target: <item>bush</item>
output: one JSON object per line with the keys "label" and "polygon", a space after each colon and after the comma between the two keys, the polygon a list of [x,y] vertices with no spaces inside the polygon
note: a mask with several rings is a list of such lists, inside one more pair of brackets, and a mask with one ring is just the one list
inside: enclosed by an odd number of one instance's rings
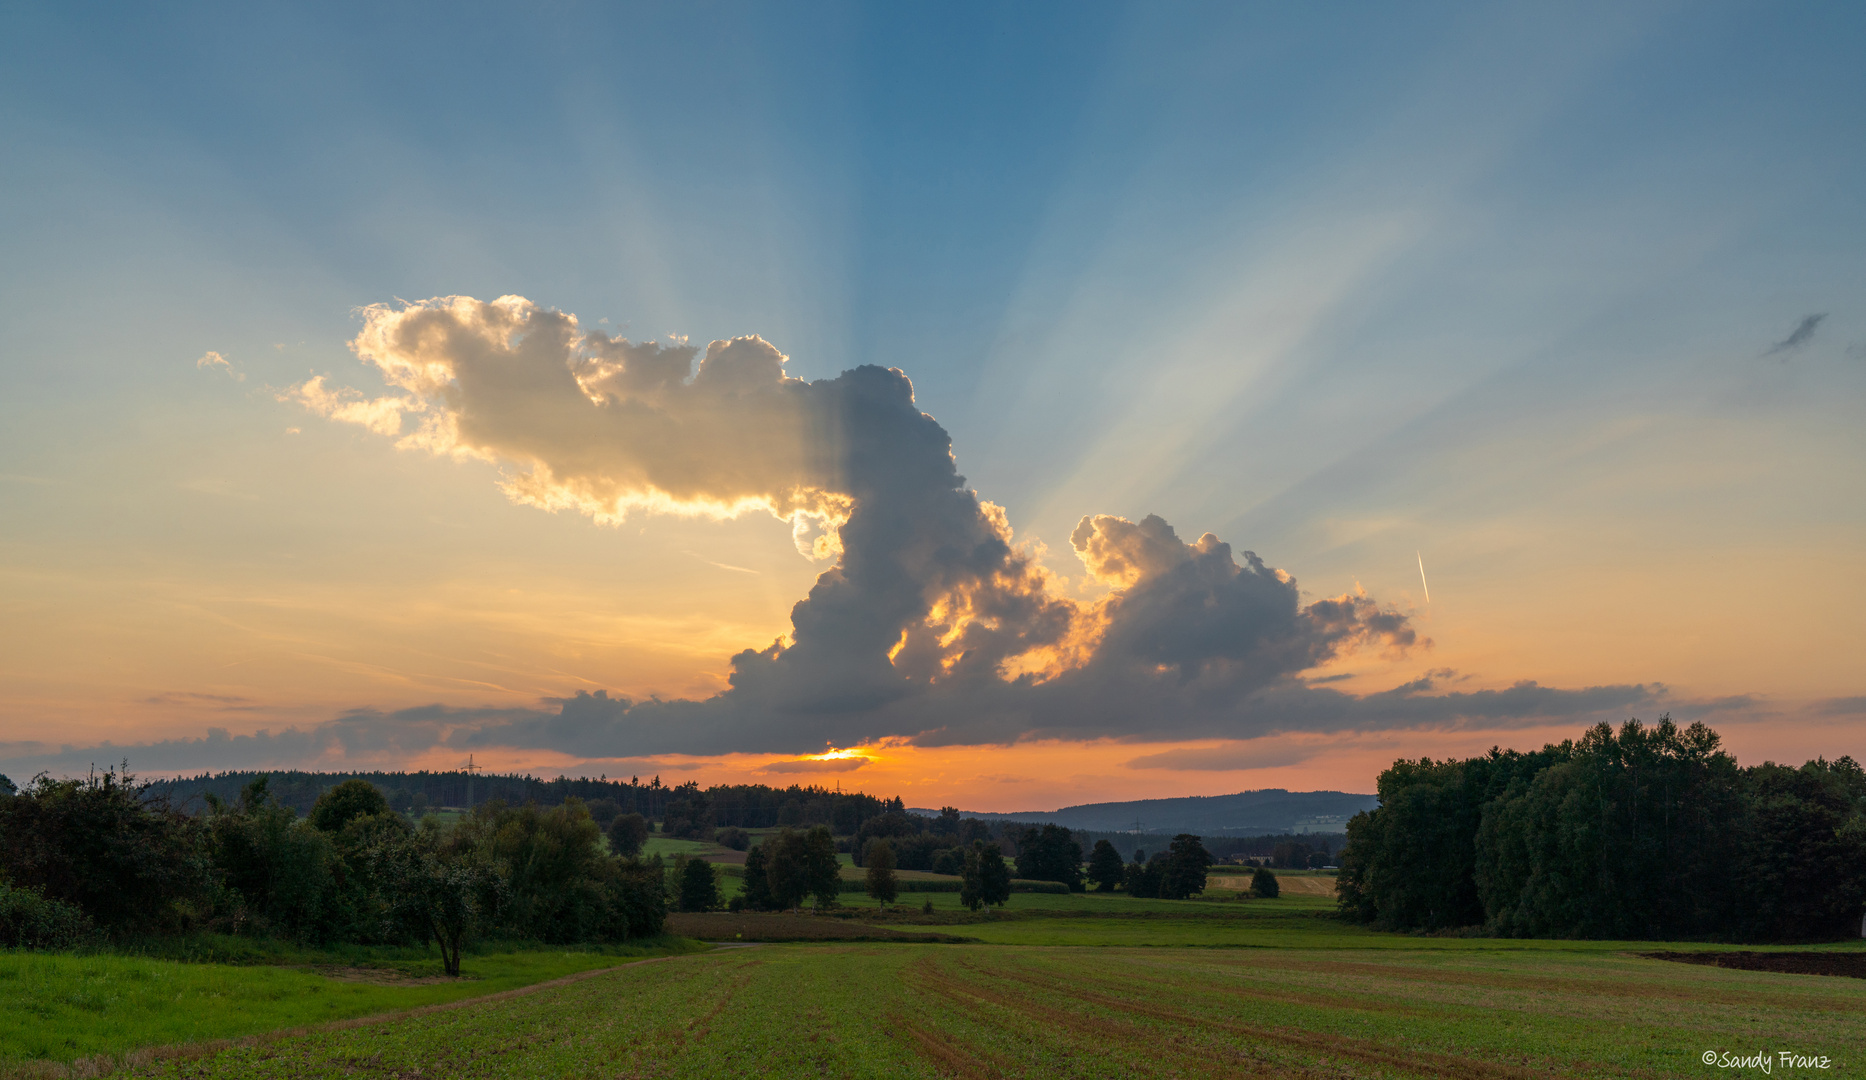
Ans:
{"label": "bush", "polygon": [[12,887],[0,880],[0,944],[6,947],[49,950],[72,948],[90,938],[95,931],[90,918],[76,906],[46,897],[36,889]]}
{"label": "bush", "polygon": [[714,838],[715,842],[732,850],[741,851],[748,850],[750,843],[750,835],[745,829],[737,827],[726,827],[716,831]]}
{"label": "bush", "polygon": [[151,929],[188,920],[192,911],[206,907],[210,893],[210,878],[203,848],[200,823],[170,807],[164,800],[145,798],[146,788],[126,773],[110,770],[81,779],[54,780],[41,774],[23,793],[0,800],[0,876],[17,886],[36,889],[46,898],[76,906],[106,931]]}
{"label": "bush", "polygon": [[1280,894],[1280,886],[1274,873],[1266,867],[1258,867],[1253,875],[1251,886],[1251,893],[1260,899],[1274,899]]}

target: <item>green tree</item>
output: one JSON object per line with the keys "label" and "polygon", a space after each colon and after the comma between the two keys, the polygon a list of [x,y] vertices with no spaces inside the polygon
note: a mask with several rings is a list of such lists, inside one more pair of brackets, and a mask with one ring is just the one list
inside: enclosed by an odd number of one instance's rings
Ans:
{"label": "green tree", "polygon": [[1202,837],[1190,834],[1178,834],[1170,844],[1159,888],[1161,898],[1182,900],[1203,892],[1206,887],[1208,867],[1215,861],[1202,844]]}
{"label": "green tree", "polygon": [[1280,886],[1275,874],[1269,868],[1260,866],[1255,871],[1252,878],[1251,891],[1257,897],[1263,899],[1274,899],[1280,894]]}
{"label": "green tree", "polygon": [[1116,848],[1106,839],[1096,840],[1089,861],[1087,877],[1096,884],[1098,892],[1112,892],[1123,880],[1123,862]]}
{"label": "green tree", "polygon": [[1002,905],[1008,902],[1011,892],[1011,869],[1004,859],[999,844],[974,841],[974,849],[978,852],[980,900],[987,905]]}
{"label": "green tree", "polygon": [[1144,852],[1136,851],[1137,860],[1124,868],[1124,887],[1129,895],[1138,898],[1159,898],[1164,875],[1160,859],[1143,862],[1137,858]]}
{"label": "green tree", "polygon": [[1034,826],[1025,828],[1017,840],[1016,866],[1018,877],[1030,880],[1054,881],[1066,884],[1073,891],[1083,891],[1081,846],[1073,837],[1071,830],[1052,824],[1045,824],[1040,829]]}
{"label": "green tree", "polygon": [[893,903],[899,892],[895,869],[895,860],[892,847],[886,839],[878,838],[870,841],[866,854],[865,880],[868,894],[883,906]]}
{"label": "green tree", "polygon": [[222,910],[236,932],[272,933],[317,942],[356,938],[363,916],[344,894],[348,879],[332,836],[298,821],[294,811],[277,803],[268,792],[268,777],[262,775],[245,786],[235,803],[226,803],[209,794],[206,822],[207,852],[224,890]]}
{"label": "green tree", "polygon": [[634,858],[639,856],[649,836],[648,822],[641,813],[629,813],[617,816],[610,825],[607,834],[610,849],[614,854],[626,858]]}
{"label": "green tree", "polygon": [[380,790],[366,780],[350,779],[336,785],[319,796],[308,817],[311,826],[325,833],[337,833],[353,818],[381,815],[389,812],[388,802]]}
{"label": "green tree", "polygon": [[964,850],[961,886],[959,895],[960,903],[966,908],[975,912],[984,904],[984,889],[981,854],[982,842],[975,841],[973,846]]}
{"label": "green tree", "polygon": [[430,822],[410,838],[382,845],[376,852],[384,877],[392,881],[397,916],[420,927],[439,946],[446,975],[459,977],[463,947],[495,923],[504,893],[504,879],[475,838],[454,833],[445,836]]}
{"label": "green tree", "polygon": [[772,910],[778,907],[769,884],[767,873],[766,845],[760,844],[749,849],[744,867],[741,891],[744,906],[757,910]]}
{"label": "green tree", "polygon": [[805,886],[809,894],[813,896],[819,909],[828,909],[836,906],[840,892],[841,880],[841,866],[833,835],[827,826],[813,826],[804,836],[803,855]]}
{"label": "green tree", "polygon": [[767,850],[765,870],[774,909],[783,910],[799,907],[812,890],[807,862],[804,835],[786,827],[763,845]]}
{"label": "green tree", "polygon": [[718,909],[721,905],[715,869],[712,863],[698,858],[689,859],[680,878],[679,909],[684,912],[704,912]]}

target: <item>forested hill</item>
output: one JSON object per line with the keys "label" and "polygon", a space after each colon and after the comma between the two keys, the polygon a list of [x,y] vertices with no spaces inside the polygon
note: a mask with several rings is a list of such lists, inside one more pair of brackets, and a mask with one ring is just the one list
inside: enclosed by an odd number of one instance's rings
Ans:
{"label": "forested hill", "polygon": [[[1053,823],[1071,828],[1111,832],[1141,830],[1150,833],[1192,832],[1207,835],[1285,834],[1299,831],[1342,833],[1349,817],[1378,806],[1377,796],[1330,791],[1293,792],[1282,789],[1265,789],[1218,796],[1170,798],[1085,804],[1048,811],[993,813],[963,811],[964,815],[987,821],[1013,821],[1037,824]],[[925,815],[936,811],[914,810]]]}

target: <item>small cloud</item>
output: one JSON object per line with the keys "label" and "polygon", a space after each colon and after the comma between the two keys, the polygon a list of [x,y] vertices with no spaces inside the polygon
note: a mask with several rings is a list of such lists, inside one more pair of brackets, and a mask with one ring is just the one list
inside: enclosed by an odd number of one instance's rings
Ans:
{"label": "small cloud", "polygon": [[869,762],[867,758],[856,756],[828,758],[809,758],[776,762],[762,767],[757,771],[768,773],[825,773],[850,771],[861,768]]}
{"label": "small cloud", "polygon": [[757,575],[761,572],[756,570],[723,563],[708,559],[698,553],[689,550],[684,552],[690,556],[717,568],[734,572]]}
{"label": "small cloud", "polygon": [[229,360],[216,351],[209,350],[196,360],[197,369],[218,369],[223,371],[236,381],[243,381],[246,376],[242,373],[234,370]]}
{"label": "small cloud", "polygon": [[1775,355],[1801,348],[1811,340],[1821,322],[1827,317],[1825,312],[1806,315],[1797,326],[1786,338],[1772,346],[1764,355]]}
{"label": "small cloud", "polygon": [[241,696],[209,694],[205,693],[170,691],[143,698],[140,703],[159,706],[208,707],[230,711],[249,711],[259,707],[252,699]]}
{"label": "small cloud", "polygon": [[289,427],[285,429],[285,433],[289,435],[296,435],[301,434],[301,429],[297,427]]}
{"label": "small cloud", "polygon": [[1309,745],[1284,745],[1258,746],[1251,742],[1228,746],[1179,748],[1136,758],[1125,763],[1124,767],[1131,769],[1159,769],[1209,771],[1235,771],[1285,766],[1301,762],[1314,756],[1320,747]]}
{"label": "small cloud", "polygon": [[286,347],[284,343],[273,343],[272,347],[277,351],[283,351]]}
{"label": "small cloud", "polygon": [[1847,716],[1866,715],[1866,696],[1857,696],[1828,699],[1816,705],[1815,710],[1818,714],[1834,716]]}

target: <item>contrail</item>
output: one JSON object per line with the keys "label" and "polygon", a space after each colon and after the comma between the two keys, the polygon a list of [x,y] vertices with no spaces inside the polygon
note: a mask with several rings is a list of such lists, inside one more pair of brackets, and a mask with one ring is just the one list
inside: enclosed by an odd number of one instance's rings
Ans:
{"label": "contrail", "polygon": [[1416,550],[1416,557],[1419,562],[1422,584],[1428,604],[1430,603],[1429,586],[1426,582],[1425,572],[1423,566],[1422,556]]}

